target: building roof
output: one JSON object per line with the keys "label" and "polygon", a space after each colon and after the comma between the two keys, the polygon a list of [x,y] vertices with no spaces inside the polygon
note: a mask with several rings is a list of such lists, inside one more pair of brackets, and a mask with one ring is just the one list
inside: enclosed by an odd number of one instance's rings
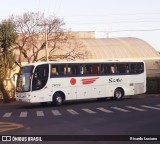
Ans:
{"label": "building roof", "polygon": [[90,51],[91,54],[90,54],[89,58],[100,59],[116,59],[127,59],[138,58],[142,59],[151,58],[160,57],[159,53],[150,45],[146,42],[140,39],[131,37],[126,37],[128,38],[112,38],[94,39],[81,39],[81,41],[85,44],[86,48]]}

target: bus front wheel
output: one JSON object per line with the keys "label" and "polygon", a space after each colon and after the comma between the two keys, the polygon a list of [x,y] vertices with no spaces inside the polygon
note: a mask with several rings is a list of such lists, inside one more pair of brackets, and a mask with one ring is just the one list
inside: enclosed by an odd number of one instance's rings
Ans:
{"label": "bus front wheel", "polygon": [[124,94],[124,92],[122,88],[116,88],[114,92],[114,99],[117,100],[121,100],[123,98]]}
{"label": "bus front wheel", "polygon": [[62,105],[63,101],[63,97],[61,93],[59,92],[58,92],[54,94],[53,99],[53,103],[57,106],[58,106]]}

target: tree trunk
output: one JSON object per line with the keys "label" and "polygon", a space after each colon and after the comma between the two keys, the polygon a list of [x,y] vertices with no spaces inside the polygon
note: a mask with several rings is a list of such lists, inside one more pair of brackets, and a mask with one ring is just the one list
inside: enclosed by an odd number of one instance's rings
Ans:
{"label": "tree trunk", "polygon": [[11,89],[12,87],[11,91],[11,95],[12,99],[15,98],[15,90],[16,88],[14,83],[11,78],[10,79],[12,70],[9,70],[9,76],[10,80],[9,78],[9,82],[11,85]]}
{"label": "tree trunk", "polygon": [[0,82],[0,89],[3,95],[3,102],[6,103],[10,102],[10,98],[9,94],[5,88],[3,82]]}

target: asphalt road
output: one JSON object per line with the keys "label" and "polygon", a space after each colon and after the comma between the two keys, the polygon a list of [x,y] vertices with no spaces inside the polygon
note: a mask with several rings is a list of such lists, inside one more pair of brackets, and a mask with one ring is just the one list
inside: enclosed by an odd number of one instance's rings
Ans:
{"label": "asphalt road", "polygon": [[[14,102],[14,103],[4,105],[0,105],[0,135],[61,135],[70,135],[71,137],[74,135],[83,136],[78,138],[83,140],[87,139],[86,135],[94,135],[91,137],[91,141],[83,142],[87,144],[93,143],[97,144],[105,143],[114,144],[118,143],[117,141],[113,142],[105,141],[94,141],[96,136],[109,135],[134,135],[160,135],[160,96],[147,96],[135,96],[126,98],[120,101],[107,100],[105,101],[90,100],[71,102],[67,102],[63,105],[59,107],[55,107],[51,105],[43,106],[36,104],[31,104]],[[82,143],[81,141],[67,142],[70,143]],[[139,141],[136,143],[146,143],[146,141]],[[160,143],[156,141],[152,142],[151,141],[147,143]],[[55,142],[58,143],[68,143],[63,141],[61,142]],[[118,142],[121,143],[130,143],[128,142]],[[64,136],[59,138],[63,140]]]}

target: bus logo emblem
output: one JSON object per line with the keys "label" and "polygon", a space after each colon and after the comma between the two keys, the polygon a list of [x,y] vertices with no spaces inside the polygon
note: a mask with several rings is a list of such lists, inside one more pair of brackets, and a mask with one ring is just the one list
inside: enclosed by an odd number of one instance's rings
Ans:
{"label": "bus logo emblem", "polygon": [[85,84],[90,84],[94,83],[98,78],[99,80],[99,77],[95,77],[97,78],[92,78],[82,79],[82,83]]}
{"label": "bus logo emblem", "polygon": [[72,84],[70,85],[75,85],[76,83],[76,79],[75,78],[71,78],[70,83]]}

